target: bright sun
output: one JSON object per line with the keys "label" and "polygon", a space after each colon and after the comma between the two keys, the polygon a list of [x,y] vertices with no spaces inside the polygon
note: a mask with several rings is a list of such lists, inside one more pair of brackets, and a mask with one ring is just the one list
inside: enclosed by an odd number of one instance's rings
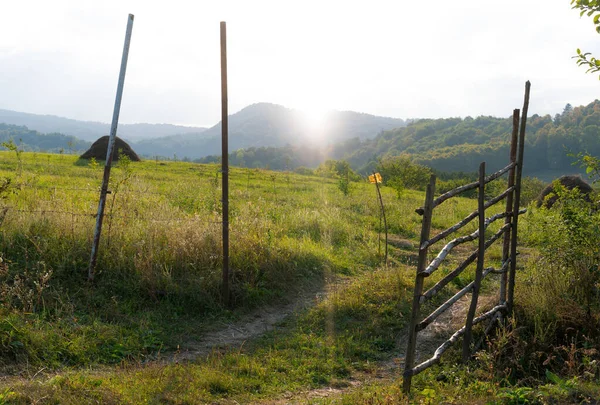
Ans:
{"label": "bright sun", "polygon": [[308,110],[304,110],[302,115],[304,127],[308,138],[313,141],[326,141],[327,131],[329,125],[328,120],[331,112],[325,109],[310,109]]}

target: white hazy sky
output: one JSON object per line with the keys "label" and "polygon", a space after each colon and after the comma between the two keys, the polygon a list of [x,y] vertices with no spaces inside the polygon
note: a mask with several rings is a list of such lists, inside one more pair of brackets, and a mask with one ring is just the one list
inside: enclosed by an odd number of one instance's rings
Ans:
{"label": "white hazy sky", "polygon": [[1,0],[0,5],[0,108],[103,122],[111,120],[128,12],[135,17],[120,123],[148,122],[211,126],[220,121],[219,21],[227,21],[230,114],[254,102],[270,102],[310,111],[329,109],[358,111],[378,115],[407,118],[491,115],[508,116],[521,105],[525,80],[532,81],[531,114],[559,113],[567,102],[580,106],[600,97],[600,80],[577,66],[572,58],[577,47],[600,55],[600,35],[596,34],[591,20],[570,9],[570,0],[431,0],[427,2],[400,0],[337,1],[321,0],[237,1],[217,0],[177,1]]}

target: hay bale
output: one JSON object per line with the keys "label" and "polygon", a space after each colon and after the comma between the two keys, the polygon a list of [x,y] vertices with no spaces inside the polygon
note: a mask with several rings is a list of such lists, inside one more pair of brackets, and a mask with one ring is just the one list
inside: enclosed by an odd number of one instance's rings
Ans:
{"label": "hay bale", "polygon": [[[97,160],[105,160],[107,155],[109,136],[103,136],[93,143],[87,151],[80,156],[81,159],[89,159],[94,158]],[[125,141],[116,136],[113,154],[113,161],[118,161],[120,150],[125,155],[129,157],[131,161],[141,161],[141,159]]]}
{"label": "hay bale", "polygon": [[558,199],[558,197],[554,191],[554,183],[556,181],[564,187],[570,190],[577,188],[586,201],[591,201],[589,195],[593,190],[589,184],[578,175],[565,175],[555,180],[542,191],[537,200],[537,206],[540,207],[543,205],[549,208],[551,208]]}

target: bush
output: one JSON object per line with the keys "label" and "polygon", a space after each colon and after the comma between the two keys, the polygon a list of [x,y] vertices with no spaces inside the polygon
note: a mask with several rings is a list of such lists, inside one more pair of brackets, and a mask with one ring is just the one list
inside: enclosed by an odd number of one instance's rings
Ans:
{"label": "bush", "polygon": [[577,189],[569,190],[559,185],[555,190],[561,199],[551,209],[541,208],[532,212],[528,217],[525,236],[528,242],[539,249],[539,256],[529,263],[523,286],[517,302],[522,305],[526,315],[534,325],[537,334],[536,338],[545,341],[564,335],[572,328],[588,336],[599,335],[598,323],[600,275],[598,266],[600,261],[600,214],[592,209],[592,204],[584,200]]}
{"label": "bush", "polygon": [[415,163],[408,156],[399,156],[395,157],[391,157],[379,162],[377,168],[383,178],[385,184],[394,188],[400,195],[405,188],[419,190],[425,190],[429,181],[431,174],[433,174],[432,170],[428,167]]}
{"label": "bush", "polygon": [[344,160],[327,160],[318,167],[314,172],[314,174],[322,177],[333,178],[346,178],[350,181],[361,181],[361,176],[354,172],[350,166],[350,164]]}
{"label": "bush", "polygon": [[302,166],[299,167],[293,170],[296,174],[305,175],[313,175],[316,173],[312,169]]}

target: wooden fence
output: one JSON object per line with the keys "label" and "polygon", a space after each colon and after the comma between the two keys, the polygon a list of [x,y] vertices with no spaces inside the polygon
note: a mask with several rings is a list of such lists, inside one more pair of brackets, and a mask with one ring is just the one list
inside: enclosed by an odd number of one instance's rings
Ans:
{"label": "wooden fence", "polygon": [[[506,167],[486,177],[485,162],[480,164],[478,181],[451,190],[434,199],[436,178],[433,174],[427,187],[425,205],[415,211],[423,217],[413,302],[413,307],[410,321],[403,379],[403,391],[410,391],[412,377],[439,362],[443,353],[462,336],[463,340],[462,357],[465,362],[472,356],[472,326],[490,320],[485,333],[489,333],[494,324],[504,316],[511,313],[513,304],[516,264],[516,249],[518,222],[518,217],[524,210],[519,211],[521,181],[525,133],[530,87],[530,83],[526,82],[525,97],[522,118],[518,109],[514,110],[509,163]],[[461,298],[471,291],[471,301],[464,326],[457,331],[437,349],[432,357],[415,366],[417,334],[426,328],[439,316],[450,308]],[[462,193],[474,189],[478,189],[478,209],[453,226],[431,238],[430,233],[434,209],[445,201]],[[478,248],[453,270],[425,292],[423,292],[425,279],[435,272],[450,253],[455,246],[478,239]],[[430,314],[421,319],[421,307],[435,296],[448,284],[457,277],[471,264],[476,261],[475,279],[447,300]],[[490,274],[500,274],[500,287],[498,305],[476,317],[480,287],[483,279]],[[454,238],[443,247],[432,261],[428,260],[430,248],[436,243],[461,229],[477,217],[478,229],[470,234]],[[497,268],[491,267],[484,268],[486,250],[503,236],[501,267]],[[507,187],[501,194],[485,202],[485,185],[508,173]],[[485,210],[506,199],[506,208],[504,212],[487,217]],[[504,224],[487,240],[485,233],[490,224],[504,218]]]}

